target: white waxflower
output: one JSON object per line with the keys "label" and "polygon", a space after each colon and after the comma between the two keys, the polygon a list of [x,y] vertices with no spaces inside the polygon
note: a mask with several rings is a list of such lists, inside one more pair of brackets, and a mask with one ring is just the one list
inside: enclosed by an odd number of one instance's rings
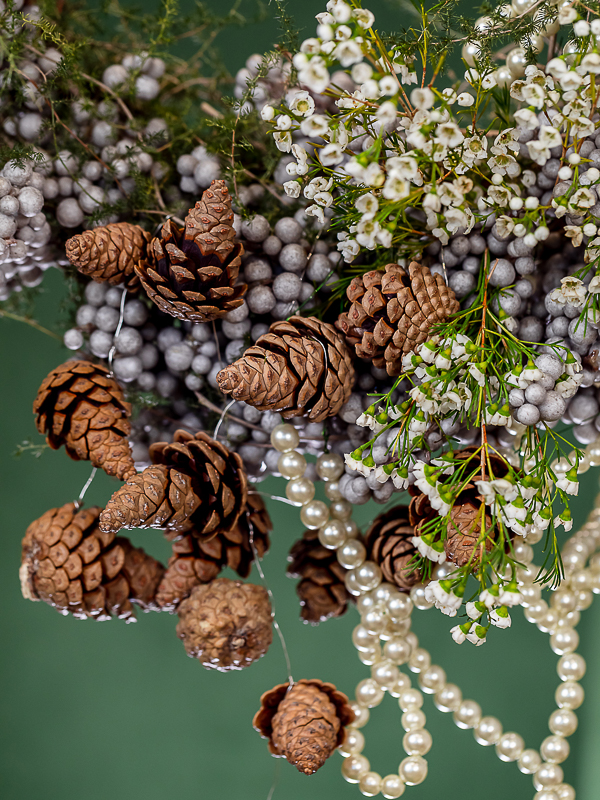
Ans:
{"label": "white waxflower", "polygon": [[446,615],[451,617],[455,616],[462,603],[462,596],[459,596],[452,591],[450,581],[442,581],[432,580],[425,588],[425,597],[428,602],[433,604]]}
{"label": "white waxflower", "polygon": [[478,607],[479,603],[470,601],[466,604],[465,609],[468,617],[473,620],[479,620],[483,613],[484,609]]}
{"label": "white waxflower", "polygon": [[346,23],[352,18],[352,8],[342,0],[329,0],[326,7],[328,11],[332,14],[336,22],[341,23]]}
{"label": "white waxflower", "polygon": [[319,24],[325,24],[330,25],[334,23],[335,19],[331,13],[327,12],[321,12],[315,16]]}
{"label": "white waxflower", "polygon": [[481,85],[482,89],[487,90],[491,89],[497,86],[497,80],[496,75],[494,71],[492,71],[482,77],[481,81]]}
{"label": "white waxflower", "polygon": [[583,240],[583,232],[581,228],[577,226],[572,226],[566,225],[564,229],[565,235],[568,239],[569,237],[574,247],[579,247]]}
{"label": "white waxflower", "polygon": [[540,125],[537,115],[531,110],[526,108],[522,108],[515,111],[514,116],[515,120],[518,122],[519,126],[528,130],[536,130]]}
{"label": "white waxflower", "polygon": [[577,19],[578,13],[576,9],[571,6],[566,5],[559,8],[557,20],[560,25],[567,25]]}
{"label": "white waxflower", "polygon": [[325,221],[324,213],[322,208],[318,206],[313,204],[313,205],[307,207],[304,213],[308,216],[312,216],[316,218],[323,225]]}
{"label": "white waxflower", "polygon": [[475,103],[475,98],[471,94],[467,92],[462,92],[464,93],[459,94],[457,98],[458,105],[464,107],[470,107]]}
{"label": "white waxflower", "polygon": [[333,202],[333,195],[329,192],[317,192],[314,197],[314,201],[319,205],[325,208],[327,208],[331,206]]}
{"label": "white waxflower", "polygon": [[456,625],[452,628],[450,632],[454,641],[459,644],[461,644],[465,642],[467,638],[467,633],[463,630],[463,626]]}
{"label": "white waxflower", "polygon": [[306,66],[299,70],[298,77],[300,83],[305,85],[317,94],[324,92],[330,81],[330,75],[322,59],[313,57]]}
{"label": "white waxflower", "polygon": [[583,138],[590,136],[595,132],[595,123],[590,119],[584,116],[579,116],[574,122],[571,128],[572,134]]}
{"label": "white waxflower", "polygon": [[498,599],[500,605],[511,607],[516,606],[521,604],[523,600],[523,596],[519,591],[517,584],[512,581],[503,588]]}
{"label": "white waxflower", "polygon": [[276,118],[275,123],[278,130],[285,131],[289,130],[291,127],[292,121],[289,115],[281,115]]}
{"label": "white waxflower", "polygon": [[355,201],[355,206],[359,212],[363,215],[362,219],[372,219],[375,215],[378,209],[379,205],[377,198],[370,192],[362,195]]}
{"label": "white waxflower", "polygon": [[287,103],[290,110],[301,116],[308,117],[313,114],[315,107],[315,102],[311,95],[305,91],[293,92],[293,98],[288,93]]}
{"label": "white waxflower", "polygon": [[339,25],[335,32],[335,39],[338,41],[342,41],[350,39],[352,36],[352,29],[347,25]]}
{"label": "white waxflower", "polygon": [[267,104],[262,107],[261,112],[261,118],[265,121],[270,121],[274,118],[275,114],[275,109],[271,106]]}
{"label": "white waxflower", "polygon": [[318,55],[320,51],[321,45],[319,39],[313,37],[303,41],[300,47],[300,53],[307,55]]}
{"label": "white waxflower", "polygon": [[400,491],[404,490],[408,488],[410,482],[407,474],[405,475],[400,472],[401,471],[397,469],[392,472],[392,482],[395,488]]}
{"label": "white waxflower", "polygon": [[402,178],[391,173],[386,180],[382,190],[383,197],[394,202],[399,201],[410,194],[410,184]]}
{"label": "white waxflower", "polygon": [[344,153],[342,147],[337,143],[330,143],[324,147],[319,151],[319,155],[321,162],[324,166],[330,166],[338,164],[342,162],[344,158]]}
{"label": "white waxflower", "polygon": [[556,487],[571,495],[577,495],[579,490],[579,483],[577,477],[577,472],[576,468],[572,468],[562,477],[556,481]]}
{"label": "white waxflower", "polygon": [[551,126],[543,125],[539,128],[538,139],[542,144],[550,148],[562,146],[563,142],[560,132]]}
{"label": "white waxflower", "polygon": [[561,286],[553,290],[551,294],[551,299],[561,304],[571,303],[576,306],[580,306],[585,302],[586,294],[586,288],[581,280],[573,276],[568,276],[561,279]]}
{"label": "white waxflower", "polygon": [[430,108],[433,106],[435,99],[433,92],[427,88],[417,88],[412,91],[410,97],[411,104],[418,109],[425,110]]}
{"label": "white waxflower", "polygon": [[596,294],[600,293],[600,276],[596,275],[591,280],[588,286],[588,291],[592,294]]}
{"label": "white waxflower", "polygon": [[546,93],[543,87],[535,83],[528,83],[523,86],[521,91],[524,101],[530,105],[532,105],[537,108],[543,108],[546,100]]}
{"label": "white waxflower", "polygon": [[300,126],[301,132],[306,136],[324,136],[329,130],[329,125],[326,117],[320,114],[313,114],[305,120],[303,120]]}
{"label": "white waxflower", "polygon": [[544,166],[551,156],[549,147],[538,140],[527,142],[527,147],[531,160],[541,166]]}
{"label": "white waxflower", "polygon": [[548,63],[546,67],[546,72],[553,77],[558,78],[568,70],[568,66],[565,61],[561,58],[552,58]]}
{"label": "white waxflower", "polygon": [[489,619],[492,625],[501,629],[505,629],[511,627],[511,617],[506,608],[503,606],[497,609],[493,609],[489,614]]}
{"label": "white waxflower", "polygon": [[587,73],[596,74],[600,73],[600,54],[592,52],[585,55],[582,60],[581,65],[581,69]]}
{"label": "white waxflower", "polygon": [[290,131],[280,132],[277,131],[273,133],[273,136],[277,149],[283,152],[290,152],[292,144],[292,137]]}
{"label": "white waxflower", "polygon": [[379,89],[381,94],[391,96],[395,95],[399,91],[397,80],[393,76],[389,75],[385,75],[379,82]]}
{"label": "white waxflower", "polygon": [[437,563],[444,563],[446,560],[446,556],[441,542],[434,542],[432,537],[429,534],[424,536],[413,536],[410,541],[421,555]]}
{"label": "white waxflower", "polygon": [[393,172],[399,176],[413,182],[419,173],[419,168],[416,159],[411,156],[407,155],[405,156],[397,156],[387,159],[386,163],[386,167],[388,174]]}
{"label": "white waxflower", "polygon": [[337,247],[346,263],[351,263],[356,257],[360,251],[360,247],[358,243],[355,239],[348,238],[338,242]]}
{"label": "white waxflower", "polygon": [[433,212],[439,212],[441,209],[441,202],[438,194],[428,193],[423,196],[422,204],[425,209],[428,209]]}
{"label": "white waxflower", "polygon": [[397,116],[398,112],[396,105],[391,101],[386,101],[380,105],[376,113],[377,120],[380,120],[383,125],[388,125],[394,122]]}
{"label": "white waxflower", "polygon": [[465,139],[460,129],[456,123],[449,121],[438,125],[435,130],[436,136],[439,142],[451,148],[457,147]]}
{"label": "white waxflower", "polygon": [[304,190],[304,195],[307,199],[312,200],[317,192],[330,191],[333,184],[333,178],[328,179],[324,177],[318,177],[311,180]]}
{"label": "white waxflower", "polygon": [[486,637],[487,629],[481,625],[473,624],[469,632],[466,637],[468,641],[478,646],[483,645],[486,641]]}
{"label": "white waxflower", "polygon": [[586,20],[580,19],[575,22],[573,26],[573,31],[577,37],[585,37],[589,35],[590,31],[590,24]]}
{"label": "white waxflower", "polygon": [[352,15],[356,20],[357,24],[364,29],[371,28],[375,20],[375,16],[370,10],[363,8],[356,8],[352,10]]}
{"label": "white waxflower", "polygon": [[361,62],[353,65],[351,72],[351,76],[354,82],[358,84],[362,84],[371,79],[373,72],[372,66],[365,62]]}
{"label": "white waxflower", "polygon": [[286,195],[294,199],[299,197],[301,190],[301,184],[297,181],[288,181],[283,183],[283,187]]}
{"label": "white waxflower", "polygon": [[469,233],[472,228],[475,221],[473,214],[469,218],[468,209],[464,211],[458,208],[450,207],[444,213],[447,229],[453,234],[457,233],[460,228],[465,228],[465,233]]}
{"label": "white waxflower", "polygon": [[362,61],[363,55],[360,44],[351,39],[339,43],[335,49],[334,54],[335,56],[342,66],[346,68]]}

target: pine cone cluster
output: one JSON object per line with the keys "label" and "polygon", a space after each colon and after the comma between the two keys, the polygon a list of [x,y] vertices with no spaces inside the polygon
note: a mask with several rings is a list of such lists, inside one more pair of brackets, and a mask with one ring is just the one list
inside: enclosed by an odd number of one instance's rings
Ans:
{"label": "pine cone cluster", "polygon": [[308,775],[315,773],[345,739],[345,727],[354,721],[354,714],[345,695],[337,690],[334,685],[316,679],[310,680],[303,679],[291,685],[287,683],[276,686],[261,696],[261,708],[254,717],[253,724],[256,730],[269,741],[270,752],[277,757],[284,757],[301,772]]}
{"label": "pine cone cluster", "polygon": [[323,421],[326,417],[335,415],[348,400],[353,387],[355,374],[351,354],[342,337],[333,326],[312,317],[307,318],[292,316],[289,320],[272,323],[268,333],[263,335],[233,364],[217,373],[217,382],[221,391],[262,411],[279,411],[285,419],[302,415],[315,422]]}
{"label": "pine cone cluster", "polygon": [[112,496],[101,516],[100,523],[103,530],[116,532],[123,528],[158,528],[183,533],[193,530],[196,536],[209,538],[221,531],[230,530],[236,523],[247,502],[247,479],[241,458],[203,432],[193,435],[184,430],[177,430],[171,443],[156,443],[150,446],[150,455],[153,465],[134,475]]}
{"label": "pine cone cluster", "polygon": [[151,240],[147,256],[135,266],[136,273],[149,297],[163,312],[180,319],[200,323],[215,320],[241,305],[246,291],[246,284],[237,284],[243,246],[235,240],[231,199],[224,181],[216,180],[204,192],[201,199],[187,215],[184,228],[180,228],[169,218],[162,227],[160,236]]}
{"label": "pine cone cluster", "polygon": [[331,617],[338,617],[344,614],[351,598],[345,587],[345,570],[338,561],[334,550],[327,549],[319,542],[317,530],[306,530],[303,535],[291,548],[287,559],[292,563],[287,572],[288,577],[301,579],[295,588],[300,600],[302,620],[307,623],[317,624]]}
{"label": "pine cone cluster", "polygon": [[[483,552],[492,550],[497,531],[489,514],[484,513],[485,542],[479,542],[482,530],[482,506],[483,500],[474,483],[468,482],[464,486],[450,511],[446,529],[446,537],[444,541],[444,552],[448,561],[460,567],[470,564],[474,569],[480,565]],[[427,495],[420,493],[413,498],[409,507],[409,521],[414,527],[415,535],[420,535],[425,525],[430,521],[439,517],[438,512],[432,508]],[[466,463],[470,473],[479,467],[480,455],[475,447],[469,447],[454,453],[454,457]],[[506,464],[499,456],[493,454],[489,456],[494,478],[504,478],[508,471]],[[483,472],[483,480],[490,480],[486,467]],[[481,472],[477,473],[476,479],[481,478]]]}
{"label": "pine cone cluster", "polygon": [[114,616],[127,620],[134,619],[133,603],[145,610],[158,610],[153,599],[165,568],[141,549],[135,549],[128,540],[100,530],[98,520],[101,510],[98,506],[78,510],[73,502],[58,508],[51,509],[29,525],[22,543],[22,561],[20,573],[23,594],[27,599],[41,600],[54,607],[62,614],[71,614],[79,619],[89,618],[104,620]]}
{"label": "pine cone cluster", "polygon": [[209,583],[195,586],[188,597],[182,601],[178,608],[179,620],[176,633],[182,640],[189,656],[198,659],[204,667],[225,671],[244,668],[265,654],[272,642],[272,624],[271,607],[267,591],[261,586],[222,578],[218,578]]}
{"label": "pine cone cluster", "polygon": [[336,325],[345,334],[348,344],[354,348],[358,357],[371,362],[378,368],[385,368],[389,376],[398,376],[402,370],[402,356],[427,340],[431,326],[442,322],[459,310],[459,303],[454,293],[439,274],[432,275],[428,268],[416,262],[411,262],[407,272],[397,264],[387,264],[385,272],[371,271],[353,279],[347,289],[347,296],[351,304],[350,309],[339,316]]}
{"label": "pine cone cluster", "polygon": [[66,255],[70,262],[83,274],[98,282],[107,282],[114,285],[123,283],[131,290],[139,287],[139,279],[135,273],[134,266],[146,257],[150,236],[141,226],[125,222],[119,222],[87,230],[70,238],[66,243]]}
{"label": "pine cone cluster", "polygon": [[33,407],[38,431],[47,435],[47,442],[54,450],[64,445],[69,456],[75,460],[90,460],[92,464],[120,480],[126,480],[135,474],[135,467],[128,440],[131,429],[130,421],[131,407],[125,400],[121,388],[104,367],[85,360],[70,360],[51,371],[39,388]]}
{"label": "pine cone cluster", "polygon": [[164,610],[173,611],[191,592],[196,585],[209,582],[217,577],[224,566],[234,569],[242,578],[246,578],[250,573],[254,556],[252,544],[258,557],[262,558],[269,548],[269,533],[272,528],[271,520],[260,496],[256,494],[249,494],[246,510],[242,513],[236,524],[228,531],[220,532],[209,540],[196,537],[193,531],[173,542],[173,554],[170,560],[156,595],[156,602]]}
{"label": "pine cone cluster", "polygon": [[366,543],[368,558],[380,566],[384,580],[394,585],[402,591],[409,591],[411,587],[420,582],[422,577],[419,571],[408,567],[416,553],[416,549],[412,543],[412,539],[415,534],[413,526],[409,521],[408,507],[399,505],[379,515],[373,522],[366,535]]}

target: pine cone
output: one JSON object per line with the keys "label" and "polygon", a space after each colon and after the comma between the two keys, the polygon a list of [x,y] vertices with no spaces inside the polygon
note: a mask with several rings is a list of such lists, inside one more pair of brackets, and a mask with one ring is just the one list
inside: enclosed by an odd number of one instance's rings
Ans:
{"label": "pine cone", "polygon": [[65,615],[70,614],[81,619],[88,617],[104,620],[114,616],[127,620],[135,619],[132,603],[139,605],[143,610],[159,610],[154,601],[155,592],[165,568],[141,549],[134,548],[127,538],[114,538],[114,534],[102,532],[98,526],[99,507],[78,510],[73,502],[58,508],[51,509],[29,525],[22,543],[22,561],[20,573],[23,595],[28,599],[44,601]]}
{"label": "pine cone", "polygon": [[413,527],[408,520],[408,510],[406,506],[399,505],[379,515],[373,522],[367,533],[365,543],[367,548],[368,558],[378,564],[381,568],[384,580],[396,586],[402,591],[409,591],[411,587],[420,582],[422,577],[419,570],[410,569],[409,565],[417,551],[412,542],[412,538],[415,534]]}
{"label": "pine cone", "polygon": [[170,218],[162,227],[160,237],[152,239],[148,251],[148,257],[136,265],[135,269],[148,296],[163,312],[180,319],[201,323],[217,319],[241,305],[247,288],[245,284],[234,285],[238,278],[243,248],[235,239],[231,201],[225,182],[217,179],[203,194],[202,198],[187,215],[184,228],[178,228]]}
{"label": "pine cone", "polygon": [[269,548],[269,533],[272,528],[270,517],[259,495],[249,493],[247,506],[234,527],[229,531],[219,533],[208,541],[195,537],[193,532],[173,542],[173,553],[156,595],[156,601],[161,608],[171,611],[189,594],[196,585],[209,582],[217,577],[224,565],[233,569],[243,578],[247,578],[250,573],[254,556],[251,543],[252,541],[258,557],[262,558]]}
{"label": "pine cone", "polygon": [[[444,548],[446,559],[460,567],[464,566],[470,562],[472,568],[476,569],[480,565],[484,546],[483,542],[477,543],[481,534],[481,511],[483,500],[474,483],[468,482],[459,494],[454,505],[450,511],[445,531]],[[412,498],[409,508],[409,521],[414,527],[415,535],[420,535],[428,521],[438,518],[438,512],[431,507],[427,495],[421,493]],[[469,447],[454,453],[455,458],[471,463],[467,470],[472,471],[478,467],[480,460],[480,455],[477,448]],[[506,463],[498,456],[490,454],[490,462],[494,478],[502,478],[509,472]],[[485,549],[488,553],[493,547],[496,531],[490,516],[486,512],[484,520],[486,534]],[[483,480],[490,480],[487,469],[484,469]],[[482,477],[480,471],[475,479]],[[478,552],[473,555],[476,546]]]}
{"label": "pine cone", "polygon": [[66,254],[68,259],[81,273],[90,277],[97,282],[108,282],[112,284],[125,284],[129,290],[139,287],[139,280],[134,271],[134,265],[146,257],[150,234],[139,226],[125,221],[87,230],[70,238],[66,243]]}
{"label": "pine cone", "polygon": [[459,304],[452,289],[447,286],[439,274],[432,275],[428,268],[416,262],[411,262],[407,272],[397,264],[387,264],[384,272],[372,271],[353,279],[347,289],[347,296],[351,303],[350,309],[339,316],[336,325],[346,336],[349,346],[354,347],[358,357],[371,362],[378,368],[385,368],[390,376],[398,376],[402,370],[402,356],[426,341],[432,326],[444,321],[459,310]]}
{"label": "pine cone", "polygon": [[207,584],[202,584],[194,587],[189,597],[182,601],[178,609],[179,619],[177,634],[183,641],[186,651],[190,657],[198,658],[204,667],[225,671],[245,668],[265,654],[272,642],[272,624],[271,607],[267,591],[262,586],[219,578]]}
{"label": "pine cone", "polygon": [[241,458],[203,432],[193,435],[184,430],[177,430],[171,443],[156,443],[150,446],[150,456],[154,465],[133,476],[112,496],[101,516],[100,523],[103,530],[116,532],[122,528],[158,528],[184,533],[194,530],[196,536],[208,539],[220,532],[230,530],[236,523],[247,502],[247,479]]}
{"label": "pine cone", "polygon": [[121,388],[104,367],[85,360],[70,360],[51,371],[41,384],[33,406],[38,432],[47,435],[47,441],[51,448],[57,449],[64,444],[69,456],[75,460],[90,460],[93,465],[101,468],[109,475],[125,480],[136,473],[128,439],[131,429],[130,421],[131,405],[125,401]]}
{"label": "pine cone", "polygon": [[291,686],[287,683],[276,686],[261,696],[261,708],[254,717],[253,726],[263,737],[268,739],[270,752],[277,757],[284,757],[301,772],[308,775],[316,772],[345,739],[345,727],[353,722],[354,714],[346,696],[329,683],[324,683],[317,679],[308,680],[302,679]]}
{"label": "pine cone", "polygon": [[312,317],[307,318],[292,316],[289,320],[272,323],[268,333],[260,337],[252,347],[248,348],[239,360],[217,373],[217,383],[222,392],[262,410],[281,411],[283,418],[305,415],[310,421],[318,422],[336,414],[349,398],[353,386],[355,374],[351,355],[342,338],[331,325]]}
{"label": "pine cone", "polygon": [[287,560],[292,562],[287,572],[288,577],[302,579],[295,588],[300,599],[301,617],[304,622],[316,624],[331,617],[339,617],[346,612],[350,596],[345,587],[345,570],[338,561],[334,550],[329,550],[320,544],[317,530],[306,530],[303,535],[292,547]]}

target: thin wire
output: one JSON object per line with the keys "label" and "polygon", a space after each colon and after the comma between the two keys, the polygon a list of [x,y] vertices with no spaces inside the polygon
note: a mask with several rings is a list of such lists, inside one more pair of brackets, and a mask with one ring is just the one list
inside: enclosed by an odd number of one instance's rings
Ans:
{"label": "thin wire", "polygon": [[[114,336],[114,340],[116,340],[120,332],[123,325],[125,301],[127,296],[127,290],[124,286],[120,304],[120,314],[118,324]],[[112,367],[115,351],[116,353],[116,344],[113,344],[108,355],[108,364],[111,375],[113,374]]]}
{"label": "thin wire", "polygon": [[281,760],[277,759],[275,763],[273,780],[271,788],[267,797],[267,800],[271,800],[277,787],[279,783],[280,778],[280,774]]}
{"label": "thin wire", "polygon": [[290,505],[296,508],[300,508],[300,504],[294,501],[290,501],[289,499],[256,490],[253,490],[248,493],[251,494],[255,494],[263,496],[268,498],[274,500]]}
{"label": "thin wire", "polygon": [[237,400],[233,399],[226,405],[221,414],[219,421],[218,421],[213,433],[213,439],[216,439],[220,428],[228,411]]}
{"label": "thin wire", "polygon": [[[278,623],[275,617],[275,611],[274,596],[266,580],[255,545],[254,538],[254,527],[251,521],[249,512],[247,514],[247,521],[250,533],[249,539],[253,554],[253,560],[258,572],[264,587],[268,593],[271,603],[271,614],[273,625],[276,630],[280,640],[286,664],[290,689],[294,684],[294,680],[292,676],[291,665],[289,654],[284,636]],[[275,791],[273,786],[272,791]]]}
{"label": "thin wire", "polygon": [[84,485],[75,504],[78,510],[80,508],[85,495],[94,478],[97,471],[97,467],[93,467],[90,475],[88,479]]}

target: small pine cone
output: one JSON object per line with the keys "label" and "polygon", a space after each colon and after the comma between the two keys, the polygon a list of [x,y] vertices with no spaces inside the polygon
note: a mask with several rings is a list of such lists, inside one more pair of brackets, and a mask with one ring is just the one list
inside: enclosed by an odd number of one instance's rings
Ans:
{"label": "small pine cone", "polygon": [[136,265],[135,270],[148,296],[163,312],[180,319],[200,323],[215,320],[241,305],[247,288],[245,284],[236,284],[244,248],[235,239],[231,199],[224,181],[217,180],[203,193],[202,198],[187,215],[184,228],[178,228],[171,219],[162,226],[160,237],[152,239],[148,249],[148,256]]}
{"label": "small pine cone", "polygon": [[265,654],[272,642],[272,622],[271,607],[267,590],[260,586],[222,578],[218,578],[209,583],[195,586],[188,597],[178,607],[179,620],[177,634],[182,640],[189,656],[198,659],[204,667],[225,671],[245,668]]}
{"label": "small pine cone", "polygon": [[354,714],[347,697],[332,684],[315,679],[309,680],[303,679],[291,685],[287,683],[276,686],[261,696],[261,708],[254,717],[253,726],[263,737],[268,739],[270,752],[277,757],[284,757],[301,772],[308,775],[315,773],[344,740],[346,726],[353,722]]}
{"label": "small pine cone", "polygon": [[287,572],[288,577],[301,579],[296,588],[301,607],[301,618],[305,623],[317,624],[331,617],[339,617],[346,612],[350,596],[345,587],[345,576],[346,572],[337,559],[335,551],[326,548],[319,542],[317,530],[306,530],[303,535],[292,547],[287,560],[292,562]]}
{"label": "small pine cone", "polygon": [[350,309],[339,316],[336,325],[346,336],[349,346],[354,347],[358,358],[372,362],[379,368],[385,368],[390,376],[398,376],[402,370],[402,356],[427,340],[431,327],[444,321],[459,310],[459,304],[454,293],[439,274],[432,275],[428,268],[416,262],[411,262],[407,272],[397,264],[387,264],[385,272],[373,271],[354,278],[347,289],[347,296],[351,303]]}
{"label": "small pine cone", "polygon": [[150,455],[153,465],[136,474],[114,493],[101,515],[100,524],[103,530],[115,532],[123,528],[159,528],[185,534],[193,529],[196,536],[208,539],[235,526],[247,500],[247,479],[241,458],[203,432],[193,435],[184,430],[177,430],[171,443],[156,443],[150,446]]}
{"label": "small pine cone", "polygon": [[380,566],[384,580],[394,585],[402,591],[410,591],[411,587],[420,582],[422,577],[419,570],[411,569],[409,565],[417,552],[411,540],[415,534],[413,526],[408,521],[408,507],[399,505],[380,515],[375,519],[367,533],[365,543],[367,548],[368,558]]}
{"label": "small pine cone", "polygon": [[250,573],[254,556],[252,546],[253,542],[258,558],[262,558],[269,548],[269,533],[272,528],[271,520],[260,496],[256,494],[249,494],[247,506],[234,527],[228,531],[218,533],[215,537],[208,540],[196,538],[193,532],[173,542],[173,555],[170,560],[156,595],[156,603],[165,610],[173,611],[190,593],[195,586],[202,583],[207,583],[216,578],[224,566],[234,569],[242,578],[246,578]]}
{"label": "small pine cone", "polygon": [[20,573],[23,594],[27,599],[44,601],[65,615],[69,614],[82,619],[87,617],[104,620],[114,616],[127,620],[135,619],[132,603],[139,605],[143,610],[159,610],[154,601],[155,593],[165,568],[141,549],[137,549],[125,538],[115,538],[114,534],[102,532],[98,526],[99,507],[78,510],[73,502],[59,508],[51,509],[29,525],[22,543],[22,561]]}
{"label": "small pine cone", "polygon": [[85,360],[70,360],[51,371],[41,384],[33,406],[38,431],[46,435],[50,448],[57,449],[63,444],[69,456],[75,460],[90,460],[93,465],[102,469],[109,475],[125,480],[135,474],[135,467],[128,440],[131,429],[130,421],[131,407],[125,400],[121,388],[104,367]]}
{"label": "small pine cone", "polygon": [[240,359],[217,374],[217,382],[221,391],[262,411],[280,411],[283,417],[307,416],[310,421],[319,422],[337,413],[350,397],[355,375],[351,354],[343,339],[332,326],[312,317],[307,318],[292,316],[289,320],[273,323],[268,333],[260,337],[252,347],[248,348]]}
{"label": "small pine cone", "polygon": [[66,254],[68,259],[81,273],[90,277],[97,282],[108,282],[112,284],[125,284],[129,290],[139,287],[139,280],[134,270],[135,265],[146,257],[150,234],[137,225],[126,222],[119,222],[87,230],[70,238],[66,243]]}

